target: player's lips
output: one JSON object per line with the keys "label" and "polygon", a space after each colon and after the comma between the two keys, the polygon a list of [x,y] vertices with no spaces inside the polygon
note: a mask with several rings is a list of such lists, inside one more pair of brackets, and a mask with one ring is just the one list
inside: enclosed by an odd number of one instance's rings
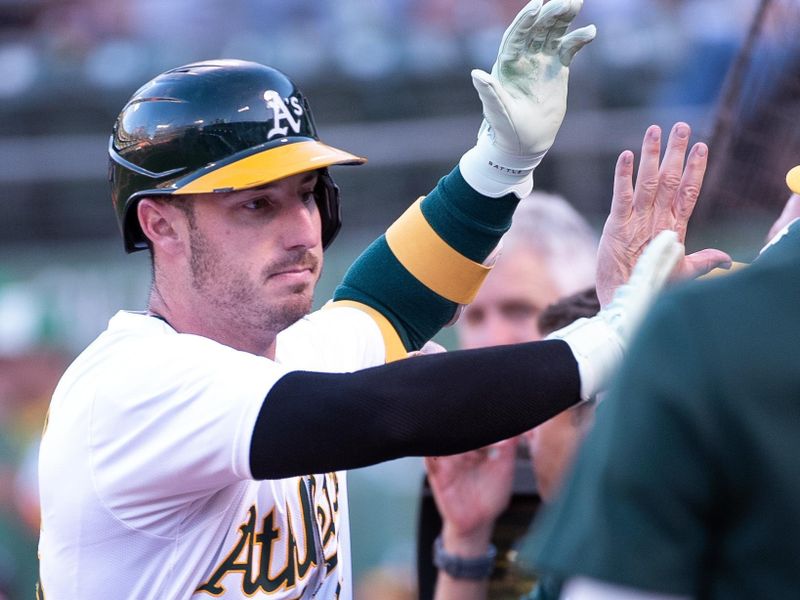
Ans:
{"label": "player's lips", "polygon": [[273,281],[277,281],[303,283],[312,282],[318,273],[320,265],[320,259],[307,251],[298,251],[289,253],[285,256],[266,265],[262,273],[262,282]]}
{"label": "player's lips", "polygon": [[309,281],[313,278],[314,272],[313,268],[309,267],[298,267],[296,268],[292,268],[273,273],[269,276],[269,280],[291,283],[297,282],[297,283]]}

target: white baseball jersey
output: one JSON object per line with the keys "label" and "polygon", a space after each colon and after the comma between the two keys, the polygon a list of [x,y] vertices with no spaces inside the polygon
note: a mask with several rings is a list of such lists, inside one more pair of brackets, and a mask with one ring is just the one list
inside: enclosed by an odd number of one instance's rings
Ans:
{"label": "white baseball jersey", "polygon": [[351,308],[334,308],[307,316],[278,336],[275,361],[232,349],[207,338],[175,332],[167,323],[145,314],[121,312],[111,319],[108,329],[76,359],[64,375],[54,395],[40,453],[42,528],[39,550],[42,587],[46,600],[171,599],[206,598],[245,599],[351,598],[349,531],[345,474],[341,472],[254,482],[249,467],[250,442],[257,416],[270,387],[289,370],[344,372],[384,363],[384,344],[377,325],[362,312]]}

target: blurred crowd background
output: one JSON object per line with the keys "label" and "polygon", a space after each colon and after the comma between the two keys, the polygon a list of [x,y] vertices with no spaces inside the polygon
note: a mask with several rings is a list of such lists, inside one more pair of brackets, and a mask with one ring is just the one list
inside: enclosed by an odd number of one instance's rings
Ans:
{"label": "blurred crowd background", "polygon": [[[36,448],[49,397],[63,369],[119,308],[143,309],[147,294],[150,270],[146,256],[124,256],[106,184],[108,135],[116,115],[135,88],[165,69],[206,58],[235,57],[267,63],[289,72],[309,98],[322,139],[370,159],[368,166],[336,168],[333,174],[343,192],[344,230],[328,254],[318,300],[321,304],[358,251],[449,170],[473,142],[480,120],[480,106],[468,75],[472,67],[490,70],[502,32],[524,3],[520,0],[292,0],[0,0],[0,598],[29,598],[37,568]],[[793,88],[775,90],[778,73],[797,73],[798,0],[775,1],[752,47],[750,59],[731,86],[730,68],[747,40],[753,17],[769,3],[755,0],[587,0],[577,25],[596,23],[599,37],[576,58],[572,74],[568,115],[555,146],[536,172],[536,188],[564,194],[599,229],[609,205],[614,160],[623,148],[638,150],[645,127],[653,121],[666,129],[679,119],[691,123],[696,140],[718,139],[728,153],[741,155],[734,171],[759,188],[754,191],[721,170],[716,181],[748,192],[748,200],[727,202],[718,194],[700,210],[689,239],[690,251],[706,245],[723,248],[740,260],[750,260],[786,197],[752,176],[765,169],[778,178],[800,160],[787,140],[785,121],[776,120],[758,148],[773,148],[779,156],[754,160],[755,150],[730,137],[745,115],[762,124],[772,112],[769,98],[784,93],[797,105],[798,77],[791,78]],[[392,585],[403,599],[413,581],[413,544],[420,461],[406,460],[351,473],[354,572],[364,589]],[[439,341],[453,345],[446,332]]]}

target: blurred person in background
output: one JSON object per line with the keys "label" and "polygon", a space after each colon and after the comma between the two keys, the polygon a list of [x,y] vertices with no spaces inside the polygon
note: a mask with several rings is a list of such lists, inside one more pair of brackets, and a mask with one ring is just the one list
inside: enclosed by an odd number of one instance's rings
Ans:
{"label": "blurred person in background", "polygon": [[[588,222],[562,197],[542,192],[534,192],[521,202],[513,218],[511,227],[504,237],[497,263],[474,299],[463,311],[456,326],[460,347],[467,349],[540,340],[545,336],[540,329],[540,317],[549,305],[594,283],[597,247],[597,236]],[[490,582],[491,597],[496,598],[515,597],[530,588],[530,579],[514,571],[510,560],[517,542],[527,531],[540,501],[540,482],[533,479],[526,443],[517,444],[516,471],[511,502],[499,519],[491,540],[499,552],[496,567]],[[441,518],[426,478],[420,503],[417,562],[421,600],[432,598],[437,571],[433,561],[433,545],[442,528]]]}
{"label": "blurred person in background", "polygon": [[[530,450],[530,460],[535,479],[537,491],[543,502],[547,503],[553,501],[559,491],[564,477],[570,467],[579,444],[593,421],[595,402],[591,400],[572,407],[539,425],[523,435]],[[543,337],[570,324],[578,319],[592,317],[601,309],[594,286],[562,299],[548,307],[539,317],[539,327]]]}
{"label": "blurred person in background", "polygon": [[[481,449],[459,455],[426,459],[434,500],[444,516],[443,527],[457,533],[467,527],[474,531],[488,528],[494,530],[491,538],[496,560],[491,578],[485,581],[454,578],[441,568],[438,572],[434,598],[438,600],[517,600],[531,590],[536,582],[535,574],[523,571],[516,563],[516,555],[521,541],[528,529],[539,503],[552,501],[593,418],[595,403],[590,401],[574,406],[518,437]],[[559,300],[543,310],[538,320],[538,327],[542,335],[546,335],[581,318],[594,316],[601,309],[595,291],[593,287]],[[523,503],[517,496],[532,495],[530,487],[521,492],[519,479],[534,476],[530,485],[537,495],[536,502]],[[474,546],[468,535],[459,541],[462,553],[477,547],[484,553],[483,543],[478,541]],[[474,539],[479,540],[484,534],[478,533]],[[521,452],[528,445],[530,452]],[[515,502],[522,504],[515,510]]]}

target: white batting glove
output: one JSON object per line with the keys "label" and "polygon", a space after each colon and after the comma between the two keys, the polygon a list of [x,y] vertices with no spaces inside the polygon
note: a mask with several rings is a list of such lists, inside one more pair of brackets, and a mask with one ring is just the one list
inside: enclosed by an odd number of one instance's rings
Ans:
{"label": "white batting glove", "polygon": [[497,59],[490,74],[478,69],[472,71],[472,80],[482,102],[484,120],[479,130],[477,144],[461,158],[460,167],[462,175],[471,187],[486,196],[497,197],[513,192],[520,198],[529,194],[533,186],[532,172],[554,141],[565,114],[569,66],[576,52],[595,37],[596,29],[591,25],[566,34],[567,29],[582,6],[582,0],[552,0],[543,7],[541,0],[532,0],[520,12],[503,35]]}
{"label": "white batting glove", "polygon": [[620,363],[633,335],[656,297],[665,284],[669,276],[684,254],[684,248],[674,231],[664,230],[650,242],[637,262],[627,283],[620,286],[616,291],[611,302],[594,317],[580,319],[568,326],[549,335],[547,339],[562,339],[569,345],[577,361],[581,380],[581,395],[585,401],[603,390]]}

